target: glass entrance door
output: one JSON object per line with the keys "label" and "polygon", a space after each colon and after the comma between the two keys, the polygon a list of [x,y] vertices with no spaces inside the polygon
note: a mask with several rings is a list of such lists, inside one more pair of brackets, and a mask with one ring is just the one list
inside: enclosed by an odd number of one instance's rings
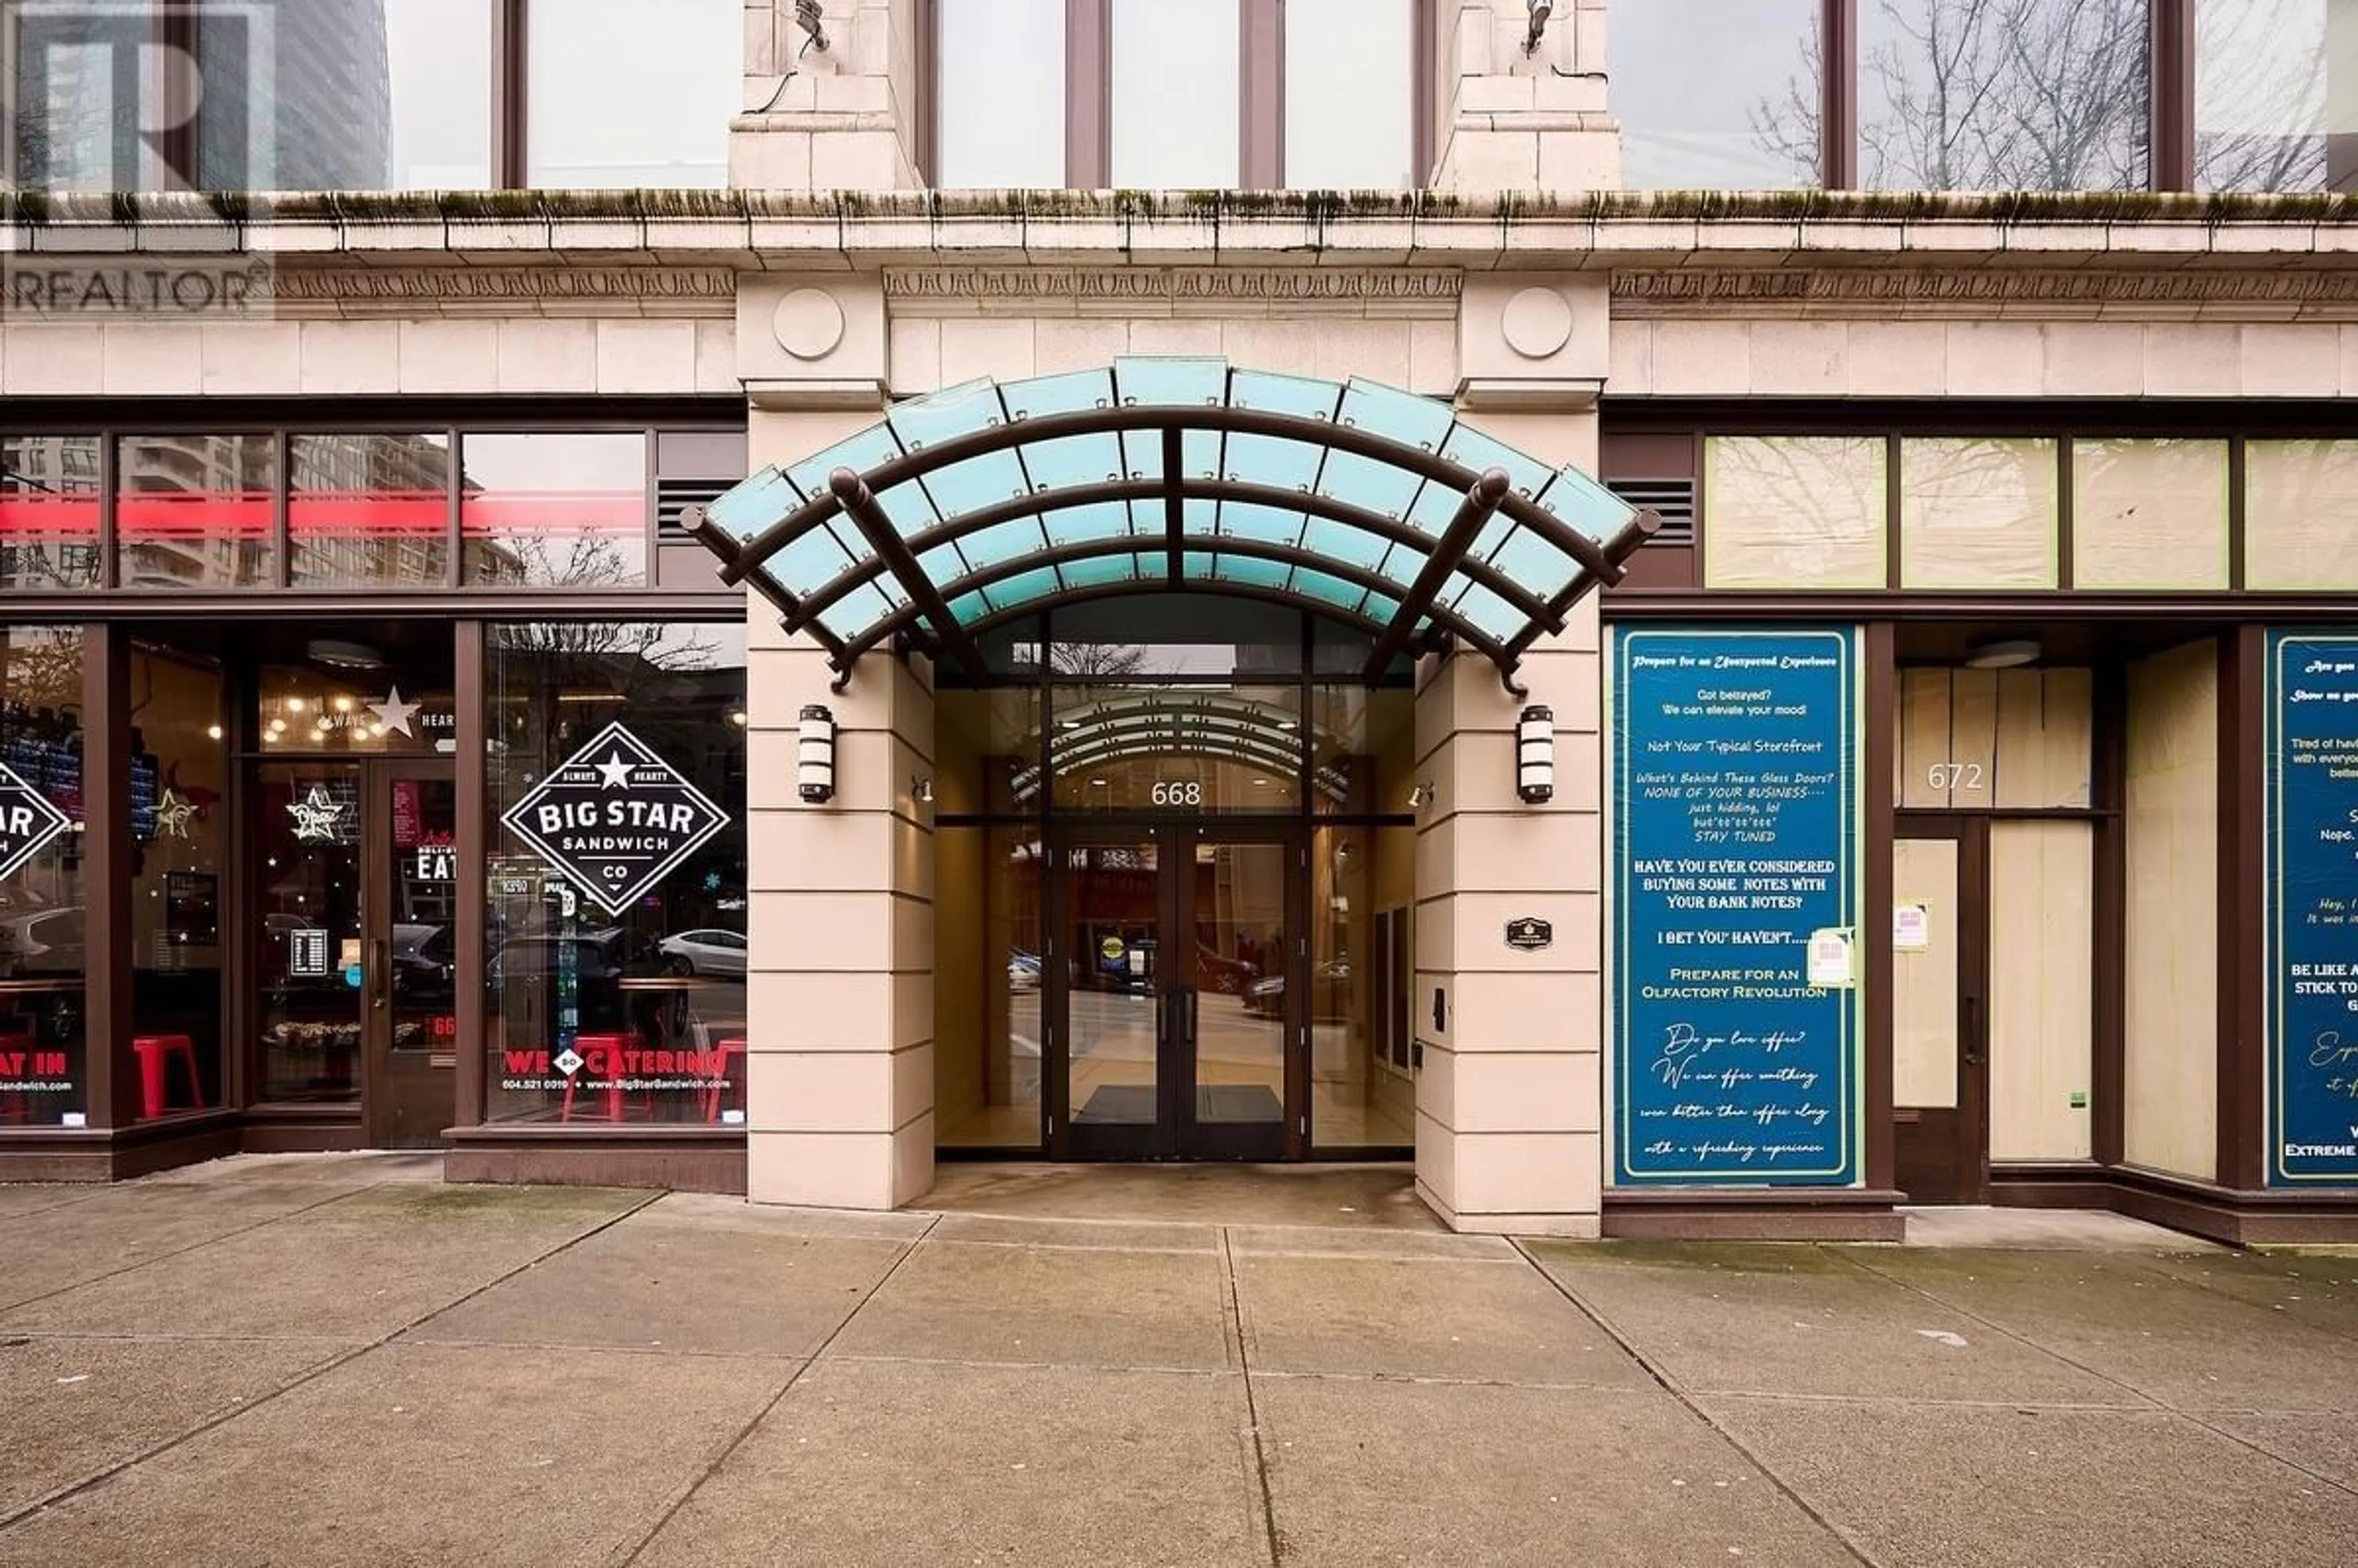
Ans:
{"label": "glass entrance door", "polygon": [[322,760],[261,764],[255,780],[258,918],[254,975],[262,1100],[276,1104],[358,1105],[368,1144],[376,1147],[434,1147],[455,1116],[456,777],[449,762]]}
{"label": "glass entrance door", "polygon": [[1077,834],[1057,848],[1048,995],[1052,1143],[1059,1158],[1278,1160],[1300,1152],[1307,1090],[1302,989],[1301,846],[1289,829],[1172,825]]}

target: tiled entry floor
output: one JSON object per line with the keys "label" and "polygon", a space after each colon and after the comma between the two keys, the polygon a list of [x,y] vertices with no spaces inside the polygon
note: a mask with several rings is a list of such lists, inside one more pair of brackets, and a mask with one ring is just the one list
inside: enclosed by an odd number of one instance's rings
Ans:
{"label": "tiled entry floor", "polygon": [[407,1162],[238,1162],[112,1189],[0,1188],[1,1563],[1184,1563],[2305,1564],[2345,1562],[2358,1509],[2358,1262],[2158,1249],[2105,1251],[1518,1244],[1369,1220],[1398,1175],[1315,1168],[1282,1209],[1245,1223],[778,1211],[702,1195],[441,1187]]}

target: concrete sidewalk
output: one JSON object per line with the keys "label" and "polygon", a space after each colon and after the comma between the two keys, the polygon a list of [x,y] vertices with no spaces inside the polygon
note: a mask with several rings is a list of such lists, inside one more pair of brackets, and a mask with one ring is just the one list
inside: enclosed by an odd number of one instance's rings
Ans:
{"label": "concrete sidewalk", "polygon": [[1048,1201],[1005,1173],[957,1173],[936,1201],[968,1212],[861,1217],[760,1209],[711,1196],[441,1186],[436,1160],[348,1156],[231,1162],[111,1189],[0,1187],[0,1564],[2294,1564],[2346,1563],[2358,1530],[2358,1259],[2238,1256],[2174,1241],[2109,1249],[1879,1249],[1525,1243],[1440,1234],[1389,1203],[1396,1174],[1337,1172],[1272,1188],[1217,1177],[1154,1185],[1081,1183]]}

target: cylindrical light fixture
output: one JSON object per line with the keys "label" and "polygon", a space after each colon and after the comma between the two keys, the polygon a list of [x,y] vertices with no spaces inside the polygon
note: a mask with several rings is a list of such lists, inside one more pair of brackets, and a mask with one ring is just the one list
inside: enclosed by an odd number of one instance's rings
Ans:
{"label": "cylindrical light fixture", "polygon": [[1521,800],[1528,805],[1544,804],[1552,799],[1553,793],[1554,730],[1552,708],[1533,704],[1523,708],[1517,730],[1518,789]]}
{"label": "cylindrical light fixture", "polygon": [[835,794],[835,726],[831,711],[827,706],[813,704],[801,708],[798,735],[797,767],[800,797],[806,804],[826,804]]}

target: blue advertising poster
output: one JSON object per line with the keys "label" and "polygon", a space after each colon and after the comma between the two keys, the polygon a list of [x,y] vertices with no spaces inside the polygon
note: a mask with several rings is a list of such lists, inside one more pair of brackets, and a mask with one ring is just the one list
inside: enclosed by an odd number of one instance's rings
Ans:
{"label": "blue advertising poster", "polygon": [[1620,630],[1614,641],[1616,1182],[1620,1184],[1852,1184],[1856,1178],[1861,1021],[1857,943],[1860,819],[1857,795],[1859,713],[1855,633],[1849,630]]}
{"label": "blue advertising poster", "polygon": [[2269,1184],[2276,1185],[2358,1183],[2358,635],[2275,632],[2268,645],[2265,806]]}

